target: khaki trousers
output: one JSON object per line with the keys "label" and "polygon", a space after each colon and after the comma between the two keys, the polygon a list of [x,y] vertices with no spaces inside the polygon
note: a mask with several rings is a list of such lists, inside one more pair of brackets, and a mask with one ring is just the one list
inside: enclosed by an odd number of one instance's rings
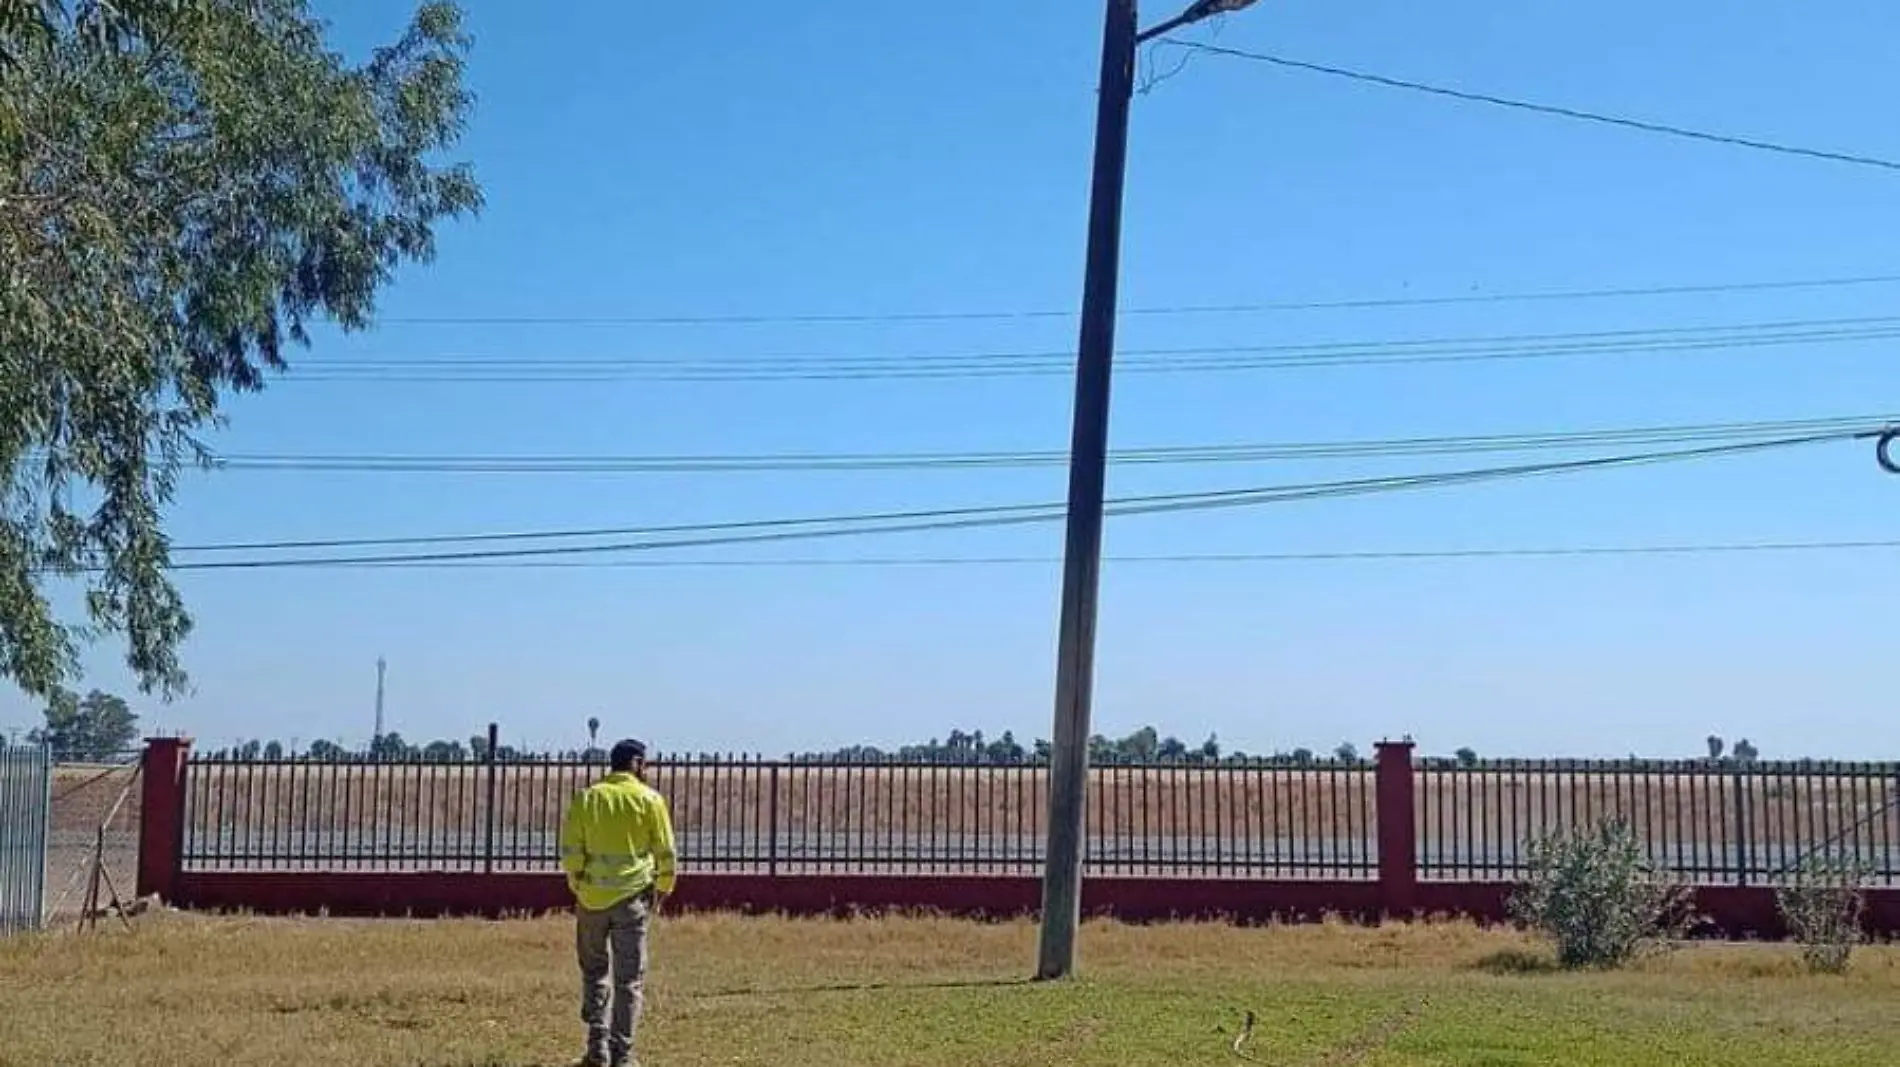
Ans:
{"label": "khaki trousers", "polygon": [[591,1062],[622,1067],[631,1063],[634,1038],[643,1007],[643,986],[648,957],[648,935],[651,912],[651,894],[641,894],[602,912],[576,907],[577,954],[583,982],[581,1018],[588,1028],[587,1056]]}

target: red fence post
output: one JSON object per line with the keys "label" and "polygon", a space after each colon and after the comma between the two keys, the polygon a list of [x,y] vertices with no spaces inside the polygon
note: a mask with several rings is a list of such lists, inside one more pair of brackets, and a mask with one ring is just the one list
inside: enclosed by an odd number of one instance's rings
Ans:
{"label": "red fence post", "polygon": [[185,805],[185,775],[190,742],[187,738],[151,738],[146,740],[141,760],[141,803],[136,894],[141,897],[155,895],[168,902],[176,898],[175,890],[182,863]]}
{"label": "red fence post", "polygon": [[1409,917],[1414,911],[1417,880],[1417,837],[1415,817],[1416,804],[1413,761],[1414,742],[1380,742],[1376,747],[1377,756],[1375,777],[1379,879],[1382,908],[1387,916]]}

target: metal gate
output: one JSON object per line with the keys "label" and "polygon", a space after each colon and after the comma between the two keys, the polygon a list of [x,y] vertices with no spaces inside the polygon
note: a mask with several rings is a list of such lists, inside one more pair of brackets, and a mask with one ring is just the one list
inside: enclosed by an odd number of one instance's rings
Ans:
{"label": "metal gate", "polygon": [[41,928],[44,918],[44,900],[51,803],[52,763],[49,751],[41,747],[9,746],[0,750],[0,936]]}

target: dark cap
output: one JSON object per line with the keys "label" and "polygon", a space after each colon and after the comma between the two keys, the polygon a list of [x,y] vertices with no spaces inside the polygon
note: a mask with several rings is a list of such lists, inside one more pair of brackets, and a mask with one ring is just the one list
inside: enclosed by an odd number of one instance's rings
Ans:
{"label": "dark cap", "polygon": [[620,771],[630,770],[634,764],[646,760],[647,750],[645,743],[635,739],[625,739],[615,743],[610,753],[610,765],[613,770]]}

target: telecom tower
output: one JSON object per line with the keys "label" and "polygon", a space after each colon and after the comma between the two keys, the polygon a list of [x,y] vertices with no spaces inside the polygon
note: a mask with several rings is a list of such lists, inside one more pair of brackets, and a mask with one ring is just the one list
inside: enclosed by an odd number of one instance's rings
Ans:
{"label": "telecom tower", "polygon": [[374,728],[372,746],[379,748],[384,734],[384,708],[386,661],[380,655],[377,661],[377,681],[375,703]]}

